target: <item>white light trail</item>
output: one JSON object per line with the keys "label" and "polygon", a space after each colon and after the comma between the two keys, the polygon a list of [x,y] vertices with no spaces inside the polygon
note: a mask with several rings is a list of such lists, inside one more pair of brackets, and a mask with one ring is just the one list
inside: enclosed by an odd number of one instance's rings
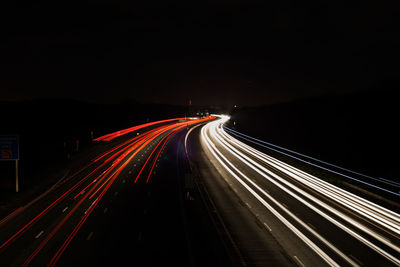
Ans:
{"label": "white light trail", "polygon": [[[239,132],[224,126],[224,129],[228,130],[232,134],[239,137],[261,146],[272,150],[295,159],[316,167],[323,169],[342,176],[364,183],[363,181],[354,178],[347,175],[319,165],[313,163],[294,156],[290,154],[291,153],[329,166],[351,173],[373,180],[400,188],[400,183],[390,180],[382,178],[377,178],[367,175],[333,164],[309,156],[295,151],[291,150],[285,148],[250,136]],[[394,194],[400,196],[400,193],[395,192],[378,187],[375,185],[372,186]],[[288,153],[282,152],[284,151],[288,152]],[[367,183],[365,184],[372,185],[368,183]]]}
{"label": "white light trail", "polygon": [[[209,150],[222,166],[240,183],[257,199],[269,210],[283,223],[295,234],[316,253],[326,262],[331,266],[340,266],[314,243],[308,238],[299,230],[288,221],[275,209],[271,206],[258,194],[252,189],[237,175],[224,163],[223,159],[229,164],[234,167],[216,148],[209,138],[205,135],[205,128],[212,123],[211,123],[202,128],[202,136]],[[248,178],[235,168],[233,168],[237,171],[244,177],[248,179]],[[219,155],[215,154],[218,153]]]}
{"label": "white light trail", "polygon": [[[367,220],[371,220],[382,228],[387,232],[398,238],[400,231],[400,215],[337,187],[267,155],[243,143],[229,135],[225,132],[222,126],[230,117],[225,116],[220,116],[220,120],[209,123],[202,128],[202,137],[207,147],[221,165],[255,197],[319,255],[327,262],[327,257],[332,260],[325,254],[310,240],[291,224],[277,211],[270,206],[264,199],[246,183],[249,183],[291,217],[340,256],[355,267],[357,264],[315,231],[303,222],[245,175],[224,156],[218,149],[211,139],[211,137],[223,148],[253,170],[303,204],[342,230],[394,263],[400,266],[400,260],[356,232],[355,230],[361,230],[397,252],[400,252],[400,248],[384,237],[363,224],[353,219],[349,216],[318,199],[287,180],[268,169],[252,158],[256,159],[294,179],[309,188],[351,210],[357,214],[362,216]],[[322,207],[355,227],[354,231],[323,211],[319,207]],[[318,205],[318,207],[307,201],[309,200]],[[235,146],[244,152],[239,151]]]}
{"label": "white light trail", "polygon": [[[220,138],[224,135],[229,138],[229,140],[242,149],[261,160],[311,188],[323,195],[328,196],[333,200],[372,220],[389,229],[398,235],[400,234],[400,215],[390,210],[384,208],[328,183],[271,157],[256,150],[235,139],[228,136],[225,132],[218,129],[219,133],[215,134],[216,138],[232,149],[232,153],[236,156],[238,155],[243,156],[248,160],[245,164],[249,162],[256,167],[265,172],[263,175],[268,174],[279,180],[281,182],[292,187],[294,187],[284,179],[244,155],[232,146]],[[336,214],[341,217],[345,214]],[[400,251],[397,246],[395,249]]]}

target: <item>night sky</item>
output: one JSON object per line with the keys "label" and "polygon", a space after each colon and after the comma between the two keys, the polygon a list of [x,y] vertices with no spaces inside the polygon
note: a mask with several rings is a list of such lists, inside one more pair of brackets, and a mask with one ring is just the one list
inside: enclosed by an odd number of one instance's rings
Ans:
{"label": "night sky", "polygon": [[62,97],[94,102],[118,102],[128,99],[146,103],[186,104],[189,98],[196,105],[257,105],[288,101],[309,96],[339,94],[361,90],[397,89],[400,75],[398,48],[400,44],[398,30],[395,21],[395,7],[387,5],[386,1],[354,1],[341,4],[336,1],[220,1],[146,2],[105,0],[101,1],[43,1],[29,4],[9,3],[1,8],[0,79],[0,100],[21,100],[46,97]]}

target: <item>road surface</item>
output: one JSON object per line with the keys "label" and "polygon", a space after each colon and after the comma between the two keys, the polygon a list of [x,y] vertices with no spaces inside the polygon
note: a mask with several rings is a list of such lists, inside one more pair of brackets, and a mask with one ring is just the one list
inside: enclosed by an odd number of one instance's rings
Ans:
{"label": "road surface", "polygon": [[106,145],[99,146],[98,155],[90,159],[42,196],[0,220],[0,266],[77,266],[120,265],[153,266],[171,265],[176,266],[400,266],[400,218],[399,214],[348,192],[246,145],[225,131],[222,124],[229,118],[220,115],[217,119],[179,119],[134,127],[96,139]]}
{"label": "road surface", "polygon": [[219,120],[210,122],[188,138],[188,143],[194,143],[193,139],[199,139],[200,145],[192,149],[191,156],[197,159],[199,172],[231,234],[233,241],[248,265],[265,265],[272,261],[278,265],[323,266],[400,266],[400,215],[394,212],[332,185],[320,179],[263,153],[238,140],[224,130],[223,125],[229,118],[222,115]]}
{"label": "road surface", "polygon": [[[176,266],[190,266],[192,261],[209,265],[209,261],[218,262],[227,260],[217,254],[206,247],[206,243],[215,240],[212,232],[207,233],[197,222],[201,208],[187,213],[187,205],[183,199],[183,190],[180,179],[185,169],[180,147],[182,135],[194,125],[210,120],[197,118],[188,120],[178,119],[132,128],[105,136],[100,142],[106,142],[105,146],[99,145],[99,154],[40,197],[0,220],[0,266],[56,266],[121,265],[158,266],[162,263],[172,263]],[[189,237],[202,241],[194,243]],[[216,240],[215,251],[220,251]],[[197,235],[202,235],[204,240],[199,239]]]}

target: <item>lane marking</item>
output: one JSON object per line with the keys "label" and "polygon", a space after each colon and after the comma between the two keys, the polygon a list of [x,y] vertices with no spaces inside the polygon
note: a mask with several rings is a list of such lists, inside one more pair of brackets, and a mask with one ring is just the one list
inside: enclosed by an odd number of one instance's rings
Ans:
{"label": "lane marking", "polygon": [[86,240],[88,241],[92,238],[93,234],[93,232],[90,232]]}
{"label": "lane marking", "polygon": [[103,212],[105,214],[108,210],[108,208],[106,207]]}
{"label": "lane marking", "polygon": [[271,232],[272,232],[272,230],[268,224],[264,222],[263,221],[264,226]]}
{"label": "lane marking", "polygon": [[117,196],[118,195],[118,191],[117,190],[114,194],[114,196]]}
{"label": "lane marking", "polygon": [[44,232],[43,229],[42,231],[38,233],[35,237],[35,239],[39,238]]}
{"label": "lane marking", "polygon": [[126,182],[125,179],[121,182],[124,184]]}
{"label": "lane marking", "polygon": [[62,210],[63,214],[68,208],[68,205],[67,207],[66,207]]}
{"label": "lane marking", "polygon": [[293,256],[293,257],[298,265],[302,267],[306,267],[305,266],[300,260],[297,256]]}
{"label": "lane marking", "polygon": [[89,207],[84,213],[85,214],[90,210],[93,205],[97,202],[98,198],[96,198],[96,200],[92,202],[92,203]]}

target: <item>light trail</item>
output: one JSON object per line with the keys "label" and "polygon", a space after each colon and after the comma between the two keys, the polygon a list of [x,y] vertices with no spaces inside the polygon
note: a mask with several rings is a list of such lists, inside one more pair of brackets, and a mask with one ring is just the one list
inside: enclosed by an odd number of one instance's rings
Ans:
{"label": "light trail", "polygon": [[288,228],[296,235],[318,255],[328,264],[331,266],[340,266],[320,248],[313,242],[308,238],[275,209],[270,205],[258,194],[250,187],[224,163],[227,163],[243,177],[247,180],[251,181],[250,179],[233,166],[233,164],[225,157],[223,155],[216,147],[209,137],[205,133],[210,125],[214,126],[216,123],[210,123],[202,128],[202,137],[205,143],[209,150],[218,161],[240,184],[244,187],[272,213]]}
{"label": "light trail", "polygon": [[[146,166],[148,162],[154,153],[157,149],[163,142],[171,133],[167,135],[162,138],[157,144],[157,145],[150,154],[140,170],[135,180],[134,179],[134,183],[136,183],[141,174],[143,170]],[[153,168],[152,166],[151,171]],[[161,147],[160,151],[162,149]],[[172,133],[174,133],[173,131]]]}
{"label": "light trail", "polygon": [[[265,154],[241,142],[225,132],[222,126],[229,118],[222,115],[219,121],[210,122],[202,128],[202,139],[208,149],[223,167],[266,207],[272,212],[290,229],[294,232],[298,231],[284,221],[278,211],[272,211],[270,207],[265,204],[265,199],[256,193],[255,189],[270,201],[281,208],[284,212],[302,225],[305,229],[316,237],[351,265],[358,265],[355,262],[304,223],[248,177],[238,168],[242,165],[235,165],[224,156],[225,151],[239,160],[247,167],[251,169],[320,216],[357,240],[395,264],[400,266],[400,261],[396,254],[400,252],[399,246],[393,243],[379,233],[362,223],[361,223],[335,208],[328,202],[327,203],[305,191],[289,180],[271,170],[270,168],[277,170],[311,190],[337,203],[345,209],[350,209],[366,222],[378,227],[398,240],[400,231],[400,215],[328,183]],[[306,239],[297,235],[326,261],[326,256]],[[348,227],[324,211],[325,210],[350,224],[354,229]],[[378,241],[383,247],[374,243],[369,239],[356,232],[361,231]],[[390,251],[396,251],[393,256]],[[386,248],[390,248],[387,252]]]}
{"label": "light trail", "polygon": [[[140,150],[139,148],[134,154],[130,156],[128,160],[125,161],[123,165],[119,168],[111,175],[106,179],[107,175],[103,175],[102,179],[98,179],[97,184],[101,184],[102,180],[106,180],[95,192],[96,186],[92,187],[83,197],[68,213],[54,228],[46,237],[35,250],[26,260],[22,266],[26,266],[30,264],[30,263],[43,248],[48,242],[58,231],[79,207],[83,204],[85,200],[91,198],[100,190],[103,185],[108,184],[107,185],[101,194],[102,197],[104,194],[111,185],[118,175],[126,165]],[[142,148],[146,146],[150,142],[151,142],[156,134],[154,134],[150,137],[145,139],[143,137],[141,140],[142,142],[135,143],[135,145],[125,152],[114,161],[121,161],[122,157],[124,157],[139,146]],[[114,169],[115,163],[107,170],[106,174],[110,173]],[[91,213],[86,212],[87,216]],[[111,182],[107,184],[108,181]],[[91,207],[88,209],[91,210]]]}
{"label": "light trail", "polygon": [[23,208],[22,206],[18,208],[8,215],[2,219],[0,221],[0,225],[4,222],[8,220],[10,217],[14,215],[22,209]]}
{"label": "light trail", "polygon": [[400,196],[400,194],[398,191],[394,191],[364,181],[340,172],[334,170],[314,163],[292,155],[293,154],[307,158],[341,170],[344,171],[361,176],[368,179],[395,187],[396,189],[400,189],[400,183],[385,179],[380,179],[373,177],[338,166],[303,154],[263,141],[249,136],[226,127],[224,127],[227,131],[236,136],[266,148],[297,160],[307,164],[321,169],[341,176],[349,179],[366,185],[372,187],[396,196]]}
{"label": "light trail", "polygon": [[[394,212],[357,196],[351,193],[330,184],[318,178],[301,171],[289,165],[279,161],[248,146],[235,139],[230,139],[230,141],[234,143],[239,147],[245,151],[252,153],[251,155],[261,160],[265,163],[268,164],[317,191],[322,195],[328,196],[333,200],[351,209],[359,214],[374,220],[375,222],[380,224],[385,228],[387,228],[399,235],[400,233],[400,215]],[[263,171],[284,183],[288,184],[286,180],[280,177],[261,165],[246,157],[249,162]],[[229,145],[237,155],[244,155],[232,146]],[[222,135],[228,136],[222,130],[218,129],[219,133],[218,138]],[[344,216],[344,214],[340,214],[340,216]]]}
{"label": "light trail", "polygon": [[[385,257],[395,262],[397,261],[395,257],[387,253],[383,250],[347,227],[335,220],[331,217],[324,213],[295,194],[294,194],[282,186],[270,179],[270,177],[266,175],[252,166],[247,163],[248,162],[242,161],[247,165],[255,170],[259,173],[264,177],[272,182],[283,190],[288,193],[307,206],[316,212],[323,217],[327,219],[343,230],[379,253]],[[312,199],[318,202],[322,206],[331,211],[335,211],[336,215],[342,216],[354,225],[360,229],[374,237],[380,241],[391,247],[395,250],[399,252],[399,247],[393,244],[389,241],[376,233],[351,219],[347,215],[341,214],[336,210],[332,208],[315,198]],[[246,157],[250,162],[257,165],[262,169],[272,175],[276,177],[280,178],[261,166],[256,163],[250,159]],[[301,192],[311,198],[311,196],[300,189],[295,189]],[[235,152],[239,154],[234,154],[244,156],[236,150],[235,151]],[[292,187],[294,186],[288,185]]]}
{"label": "light trail", "polygon": [[93,141],[110,141],[116,138],[129,133],[145,128],[151,126],[158,124],[176,121],[184,121],[188,120],[199,119],[198,117],[189,117],[187,118],[175,118],[151,122],[139,125],[126,129],[115,132],[93,139]]}
{"label": "light trail", "polygon": [[[184,127],[186,127],[186,125],[184,125],[177,128],[177,129],[173,131],[169,134],[166,136],[165,140],[160,148],[158,153],[155,158],[152,166],[148,175],[147,180],[146,178],[146,183],[148,183],[154,168],[157,161],[164,147],[168,141],[176,132],[180,130]],[[162,143],[162,142],[163,141],[159,142]]]}
{"label": "light trail", "polygon": [[[168,141],[173,135],[182,129],[190,125],[207,121],[216,118],[214,117],[202,118],[189,118],[189,121],[180,118],[149,123],[144,125],[137,126],[115,133],[109,135],[102,140],[106,141],[142,128],[162,123],[159,127],[145,131],[139,136],[135,136],[120,144],[113,147],[90,161],[90,163],[70,177],[71,178],[81,173],[85,170],[89,173],[76,181],[71,180],[70,187],[63,181],[65,192],[49,205],[4,242],[0,247],[0,253],[33,225],[39,221],[50,220],[55,219],[45,215],[62,201],[70,207],[68,212],[64,213],[65,207],[62,213],[63,215],[58,222],[51,221],[55,226],[45,231],[47,234],[21,266],[27,266],[33,261],[40,252],[69,220],[69,225],[73,225],[76,218],[75,214],[84,209],[86,209],[81,218],[55,255],[51,260],[50,266],[54,265],[83,224],[120,174],[139,152],[144,151],[152,142],[156,141],[156,148],[149,157],[159,148],[160,149],[155,159],[155,162]],[[146,182],[148,182],[151,174],[154,168],[153,164]],[[90,202],[90,200],[97,195],[94,201]],[[73,201],[79,197],[78,202]],[[4,218],[2,222],[8,223]],[[72,194],[71,198],[68,197]]]}

